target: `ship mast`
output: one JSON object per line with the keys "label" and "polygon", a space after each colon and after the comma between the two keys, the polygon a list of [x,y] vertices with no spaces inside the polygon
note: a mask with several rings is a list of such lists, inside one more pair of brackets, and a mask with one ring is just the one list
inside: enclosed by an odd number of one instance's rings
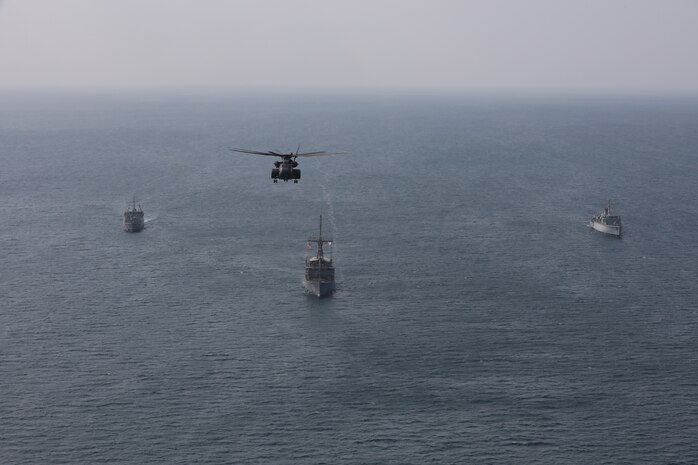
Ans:
{"label": "ship mast", "polygon": [[325,255],[323,255],[323,251],[322,244],[323,244],[322,237],[322,215],[320,215],[320,227],[318,241],[318,250],[317,255],[320,259],[321,258]]}
{"label": "ship mast", "polygon": [[317,243],[317,253],[316,255],[319,259],[319,263],[321,267],[323,263],[322,257],[324,257],[323,246],[324,243],[331,243],[331,240],[323,240],[322,235],[322,215],[320,215],[320,231],[319,235],[317,239],[310,238],[307,242],[313,242]]}

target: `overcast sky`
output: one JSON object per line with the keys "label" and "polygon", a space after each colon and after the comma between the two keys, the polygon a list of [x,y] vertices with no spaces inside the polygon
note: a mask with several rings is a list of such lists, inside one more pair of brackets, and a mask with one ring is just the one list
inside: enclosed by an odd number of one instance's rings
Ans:
{"label": "overcast sky", "polygon": [[342,89],[383,89],[448,90],[680,92],[698,93],[698,0],[187,0],[0,0],[0,86],[65,86],[162,87],[201,86]]}

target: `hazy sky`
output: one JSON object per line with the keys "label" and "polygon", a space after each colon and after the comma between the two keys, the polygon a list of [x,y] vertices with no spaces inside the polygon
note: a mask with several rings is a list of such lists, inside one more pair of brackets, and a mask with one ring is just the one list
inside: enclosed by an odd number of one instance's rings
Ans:
{"label": "hazy sky", "polygon": [[80,86],[147,87],[192,86],[426,89],[570,91],[681,92],[698,93],[698,0],[152,0],[0,0],[0,86]]}

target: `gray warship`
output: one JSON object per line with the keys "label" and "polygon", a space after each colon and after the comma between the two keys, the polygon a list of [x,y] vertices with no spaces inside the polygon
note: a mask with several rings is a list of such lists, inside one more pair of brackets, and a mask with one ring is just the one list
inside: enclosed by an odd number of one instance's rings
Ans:
{"label": "gray warship", "polygon": [[124,213],[124,230],[127,232],[141,232],[144,228],[144,213],[142,209],[140,204],[136,205],[135,196],[131,204],[129,205]]}
{"label": "gray warship", "polygon": [[621,217],[612,213],[611,202],[609,201],[608,205],[602,212],[591,219],[590,226],[597,231],[607,234],[620,237],[622,233],[622,226]]}
{"label": "gray warship", "polygon": [[304,282],[303,283],[307,293],[319,297],[325,297],[331,295],[335,290],[335,270],[333,266],[332,258],[324,255],[323,250],[323,244],[331,244],[332,240],[323,239],[322,234],[322,216],[320,216],[320,232],[318,237],[308,239],[308,244],[317,243],[317,250],[315,256],[306,257]]}

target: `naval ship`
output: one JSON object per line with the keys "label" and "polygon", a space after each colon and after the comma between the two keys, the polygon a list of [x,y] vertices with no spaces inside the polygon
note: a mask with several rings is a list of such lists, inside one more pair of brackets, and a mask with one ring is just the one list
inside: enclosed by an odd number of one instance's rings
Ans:
{"label": "naval ship", "polygon": [[600,232],[615,236],[621,236],[622,228],[621,217],[612,213],[610,200],[608,205],[602,212],[591,219],[590,226],[594,229]]}
{"label": "naval ship", "polygon": [[129,205],[124,213],[124,230],[127,232],[138,232],[144,230],[144,213],[142,209],[140,204],[136,205],[135,196],[131,204]]}
{"label": "naval ship", "polygon": [[319,297],[323,297],[331,295],[335,290],[335,270],[333,266],[332,258],[324,255],[323,250],[323,244],[331,244],[332,240],[322,239],[322,216],[320,216],[320,232],[317,239],[313,238],[308,239],[308,244],[317,243],[317,251],[315,255],[306,258],[305,269],[304,286],[307,293]]}

